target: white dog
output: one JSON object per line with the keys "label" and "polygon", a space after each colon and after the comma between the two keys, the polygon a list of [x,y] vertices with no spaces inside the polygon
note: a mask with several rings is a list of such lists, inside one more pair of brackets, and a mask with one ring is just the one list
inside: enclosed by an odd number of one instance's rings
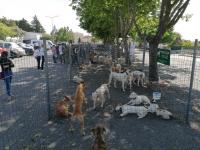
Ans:
{"label": "white dog", "polygon": [[127,83],[128,79],[128,71],[130,70],[125,71],[127,72],[121,73],[112,72],[112,68],[111,70],[111,73],[110,73],[108,85],[110,86],[110,85],[112,81],[113,78],[114,82],[114,86],[116,89],[116,82],[119,81],[122,83],[122,89],[125,93],[125,83]]}
{"label": "white dog", "polygon": [[148,106],[148,112],[153,113],[157,112],[157,111],[159,108],[158,104],[153,103],[149,103],[151,104]]}
{"label": "white dog", "polygon": [[133,105],[146,104],[150,104],[150,101],[148,97],[144,95],[138,95],[134,92],[132,92],[129,96],[130,100],[131,99],[127,104],[129,105]]}
{"label": "white dog", "polygon": [[161,109],[157,109],[156,114],[158,116],[160,116],[164,119],[170,119],[170,116],[172,116],[172,113],[167,110]]}
{"label": "white dog", "polygon": [[101,102],[101,106],[102,108],[105,102],[105,94],[107,94],[108,98],[109,99],[110,99],[110,95],[109,91],[108,86],[107,84],[103,84],[98,88],[97,88],[95,92],[92,93],[93,107],[94,110],[96,108],[96,104],[97,102]]}
{"label": "white dog", "polygon": [[129,81],[130,87],[131,89],[132,85],[132,81],[134,83],[137,79],[137,84],[139,87],[140,82],[142,86],[144,86],[145,78],[145,73],[140,71],[132,71],[134,72],[130,72],[129,76],[130,75]]}
{"label": "white dog", "polygon": [[124,104],[126,105],[120,105],[122,106],[118,105],[115,110],[117,111],[121,109],[122,113],[119,115],[122,117],[128,114],[132,113],[136,113],[138,117],[138,119],[142,118],[146,116],[148,112],[148,109],[146,107],[142,106],[132,106],[128,105]]}

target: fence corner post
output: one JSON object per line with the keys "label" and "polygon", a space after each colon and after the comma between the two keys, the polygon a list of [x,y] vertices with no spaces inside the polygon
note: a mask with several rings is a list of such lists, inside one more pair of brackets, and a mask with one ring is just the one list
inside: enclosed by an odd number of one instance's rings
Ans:
{"label": "fence corner post", "polygon": [[48,119],[49,121],[51,118],[51,110],[50,97],[50,93],[49,78],[49,74],[48,61],[47,48],[46,41],[44,38],[43,43],[43,44],[45,59],[45,71],[46,85],[46,95],[47,105]]}
{"label": "fence corner post", "polygon": [[195,41],[193,52],[193,55],[192,68],[191,72],[190,85],[189,89],[188,98],[186,113],[185,121],[188,125],[189,123],[189,113],[191,109],[191,101],[192,91],[194,78],[194,74],[196,61],[196,53],[198,52],[196,52],[198,45],[198,41],[196,38]]}

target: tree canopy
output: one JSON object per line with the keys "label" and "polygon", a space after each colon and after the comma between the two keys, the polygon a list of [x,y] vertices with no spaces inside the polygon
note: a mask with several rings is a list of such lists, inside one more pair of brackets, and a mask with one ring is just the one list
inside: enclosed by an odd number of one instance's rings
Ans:
{"label": "tree canopy", "polygon": [[44,33],[45,31],[43,27],[38,19],[36,15],[32,18],[34,19],[31,21],[31,26],[33,30],[33,32]]}
{"label": "tree canopy", "polygon": [[67,42],[71,40],[74,40],[74,38],[72,30],[69,29],[69,27],[63,27],[59,29],[58,32],[55,33],[55,40],[61,42]]}

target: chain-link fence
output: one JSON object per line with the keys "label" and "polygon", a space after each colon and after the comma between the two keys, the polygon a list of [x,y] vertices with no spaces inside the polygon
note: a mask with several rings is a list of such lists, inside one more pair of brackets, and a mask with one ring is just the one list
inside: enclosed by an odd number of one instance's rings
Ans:
{"label": "chain-link fence", "polygon": [[[189,118],[191,125],[197,128],[199,127],[200,117],[200,83],[199,76],[198,78],[200,68],[199,64],[200,58],[200,52],[198,48],[197,51],[196,58],[193,57],[194,51],[194,49],[183,49],[181,50],[171,50],[170,61],[170,66],[158,63],[159,75],[161,80],[163,80],[168,83],[169,83],[170,86],[163,88],[165,87],[158,89],[153,89],[156,90],[160,90],[162,97],[160,101],[159,102],[161,106],[171,111],[175,117],[176,118],[185,121],[187,116],[187,112],[189,114]],[[189,97],[190,86],[192,69],[193,59],[196,59],[196,64],[194,70],[193,87],[191,91],[192,95],[191,96],[191,106],[189,106],[189,110],[187,109]],[[136,49],[136,61],[137,65],[141,70],[143,67],[142,63],[143,59],[143,49]],[[148,78],[149,67],[148,69],[149,63],[149,54],[148,49],[145,54],[145,60],[144,69]]]}
{"label": "chain-link fence", "polygon": [[24,57],[12,59],[15,66],[13,69],[13,74],[12,78],[11,89],[12,99],[6,95],[6,88],[4,80],[0,80],[0,128],[0,149],[23,149],[25,142],[30,135],[32,133],[44,123],[48,120],[47,115],[46,92],[46,80],[45,75],[43,70],[37,70],[36,59],[32,56],[22,56]]}

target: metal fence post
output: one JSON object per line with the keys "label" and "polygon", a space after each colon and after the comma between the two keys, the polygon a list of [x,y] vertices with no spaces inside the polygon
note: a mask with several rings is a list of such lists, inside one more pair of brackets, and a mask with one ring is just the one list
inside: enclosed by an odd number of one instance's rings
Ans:
{"label": "metal fence post", "polygon": [[185,120],[186,118],[186,123],[189,123],[189,114],[191,107],[191,99],[193,84],[194,79],[194,75],[196,60],[196,52],[198,45],[198,41],[196,38],[195,41],[193,52],[193,57],[192,68],[191,73],[190,84],[188,96],[188,100],[186,113],[186,117]]}
{"label": "metal fence post", "polygon": [[144,44],[143,55],[142,66],[142,70],[144,70],[145,63],[145,59],[146,45],[146,35],[144,38]]}
{"label": "metal fence post", "polygon": [[45,71],[46,85],[46,95],[47,105],[48,119],[49,121],[51,118],[51,110],[50,97],[50,93],[49,78],[49,73],[48,62],[47,51],[46,40],[43,40],[44,51],[45,59]]}

